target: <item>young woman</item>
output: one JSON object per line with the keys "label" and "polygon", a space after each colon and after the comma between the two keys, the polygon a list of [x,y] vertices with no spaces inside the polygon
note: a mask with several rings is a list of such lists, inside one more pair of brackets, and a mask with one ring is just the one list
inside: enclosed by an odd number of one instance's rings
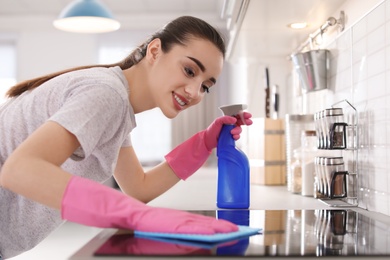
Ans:
{"label": "young woman", "polygon": [[[159,31],[122,61],[116,64],[80,67],[21,82],[8,91],[9,100],[0,107],[0,253],[5,259],[14,256],[34,247],[65,220],[96,227],[109,227],[149,231],[210,234],[237,230],[237,226],[229,222],[176,210],[152,207],[145,204],[170,188],[181,179],[186,179],[203,164],[217,143],[218,136],[223,124],[238,124],[231,134],[238,140],[241,131],[240,124],[251,124],[250,114],[245,112],[243,121],[227,116],[219,117],[205,130],[196,134],[165,156],[166,161],[147,172],[143,170],[131,145],[130,132],[136,125],[134,114],[158,107],[166,117],[173,118],[183,110],[199,103],[214,84],[222,68],[225,49],[223,40],[215,29],[200,19],[186,16],[175,19]],[[123,192],[99,184],[113,175]]]}

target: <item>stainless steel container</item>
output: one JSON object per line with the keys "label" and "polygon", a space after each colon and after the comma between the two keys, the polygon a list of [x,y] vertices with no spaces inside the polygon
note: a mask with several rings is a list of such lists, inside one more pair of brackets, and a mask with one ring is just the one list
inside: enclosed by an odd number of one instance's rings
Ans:
{"label": "stainless steel container", "polygon": [[344,169],[344,164],[343,157],[325,157],[324,162],[324,172],[326,177],[327,185],[327,196],[332,199],[335,198],[342,198],[346,196],[346,188],[345,177],[342,173],[346,173]]}
{"label": "stainless steel container", "polygon": [[344,122],[344,117],[342,108],[332,108],[329,115],[326,120],[326,124],[328,128],[329,136],[328,144],[329,148],[334,149],[342,149],[346,148],[346,141],[344,136],[346,135],[344,125],[346,125]]}
{"label": "stainless steel container", "polygon": [[328,79],[329,65],[329,58],[330,54],[329,50],[313,50],[306,52],[293,54],[291,56],[294,67],[298,74],[302,84],[302,88],[304,92],[316,91],[317,90],[326,89],[328,84],[327,77]]}
{"label": "stainless steel container", "polygon": [[287,187],[288,191],[291,191],[292,185],[291,178],[292,174],[291,165],[293,157],[293,150],[299,148],[301,145],[301,130],[314,130],[314,114],[287,114],[285,117],[285,127],[286,149],[286,153],[287,183]]}

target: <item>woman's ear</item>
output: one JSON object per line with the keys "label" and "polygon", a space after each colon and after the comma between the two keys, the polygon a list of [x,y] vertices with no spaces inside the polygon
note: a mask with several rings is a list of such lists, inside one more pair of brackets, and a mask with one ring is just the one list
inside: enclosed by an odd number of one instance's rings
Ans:
{"label": "woman's ear", "polygon": [[148,44],[146,55],[146,59],[150,62],[154,62],[159,56],[162,51],[161,48],[161,40],[158,38],[154,39]]}

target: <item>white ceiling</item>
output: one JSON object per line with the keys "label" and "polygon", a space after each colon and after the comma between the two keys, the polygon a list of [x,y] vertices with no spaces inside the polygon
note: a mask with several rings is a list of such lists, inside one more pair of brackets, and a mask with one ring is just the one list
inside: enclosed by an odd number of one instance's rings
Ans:
{"label": "white ceiling", "polygon": [[[99,0],[111,9],[113,13],[120,15],[147,13],[151,15],[162,12],[174,12],[178,13],[185,12],[211,12],[209,11],[217,12],[220,4],[224,1],[202,0]],[[25,14],[48,15],[57,14],[69,3],[74,0],[0,0],[0,15],[16,15]]]}
{"label": "white ceiling", "polygon": [[[239,33],[234,53],[234,57],[244,56],[247,57],[285,57],[290,54],[314,32],[324,24],[328,18],[332,16],[338,20],[339,14],[335,13],[346,0],[251,0]],[[293,30],[287,27],[289,23],[303,21],[308,22],[310,26],[307,29]],[[365,0],[355,0],[359,2]]]}
{"label": "white ceiling", "polygon": [[[222,22],[220,15],[220,11],[222,8],[223,0],[99,0],[111,10],[113,14],[122,24],[121,29],[130,29],[135,27],[140,28],[160,26],[167,21],[181,15],[195,15],[205,19],[210,19],[213,24]],[[45,18],[53,19],[58,16],[62,9],[73,0],[0,0],[0,18],[20,16],[23,20]]]}
{"label": "white ceiling", "polygon": [[[298,45],[300,40],[306,37],[324,23],[327,18],[346,0],[251,0],[237,42],[235,55],[243,55],[256,57],[285,55]],[[226,23],[221,17],[221,13],[224,0],[101,0],[106,6],[110,8],[116,18],[122,23],[121,30],[132,29],[156,29],[166,22],[180,15],[193,15],[204,19],[218,27],[224,27]],[[53,29],[51,22],[71,0],[0,0],[0,32],[4,32],[23,29],[38,30],[43,27]],[[306,20],[312,25],[307,30],[293,31],[287,28],[287,24],[298,20]]]}

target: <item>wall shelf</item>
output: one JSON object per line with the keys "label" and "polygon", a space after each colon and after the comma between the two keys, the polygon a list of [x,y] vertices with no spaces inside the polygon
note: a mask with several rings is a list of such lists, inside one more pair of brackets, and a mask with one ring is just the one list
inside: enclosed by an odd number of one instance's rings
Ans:
{"label": "wall shelf", "polygon": [[[343,100],[332,105],[332,108],[343,108],[343,121],[337,125],[342,126],[343,140],[343,145],[333,150],[334,144],[332,143],[335,139],[331,130],[330,137],[330,148],[324,149],[328,151],[327,153],[328,157],[333,151],[337,151],[341,152],[344,164],[345,177],[346,195],[342,198],[336,198],[331,195],[334,193],[328,194],[319,199],[328,206],[337,207],[354,207],[358,206],[358,121],[358,114],[356,108],[347,100]],[[335,128],[333,126],[333,133],[335,132]]]}

